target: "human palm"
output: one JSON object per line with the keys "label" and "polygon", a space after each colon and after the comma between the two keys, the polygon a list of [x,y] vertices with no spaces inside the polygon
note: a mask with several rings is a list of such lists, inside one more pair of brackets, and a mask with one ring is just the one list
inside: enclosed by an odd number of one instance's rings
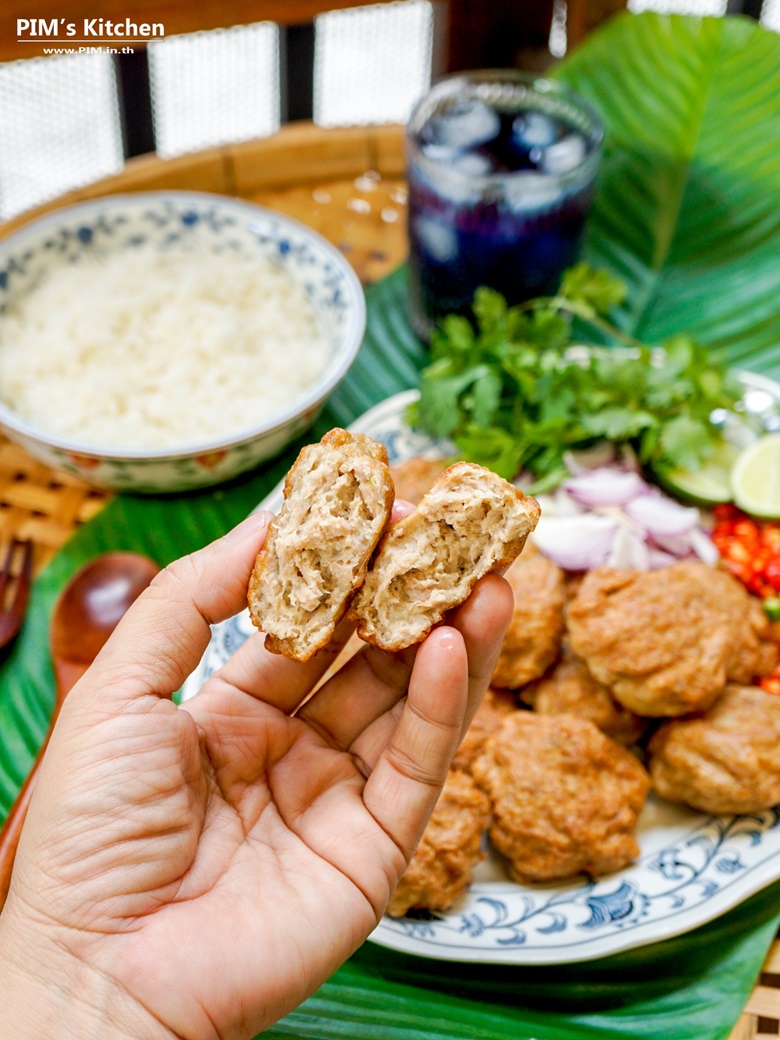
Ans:
{"label": "human palm", "polygon": [[371,932],[419,838],[455,748],[489,680],[509,611],[509,591],[499,578],[486,578],[448,626],[437,629],[419,649],[392,655],[366,647],[307,699],[349,632],[344,625],[330,648],[303,666],[266,653],[259,636],[252,638],[183,710],[169,697],[197,662],[209,636],[209,624],[239,610],[264,522],[257,521],[168,570],[127,616],[116,636],[66,703],[52,741],[24,833],[7,908],[0,919],[7,935],[25,934],[41,958],[52,942],[142,1010],[151,1035],[249,1037],[283,1015],[321,984]]}

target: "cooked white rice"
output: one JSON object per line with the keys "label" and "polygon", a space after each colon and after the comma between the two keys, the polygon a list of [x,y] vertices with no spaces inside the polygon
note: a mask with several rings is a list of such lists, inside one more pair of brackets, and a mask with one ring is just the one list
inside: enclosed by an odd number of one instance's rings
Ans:
{"label": "cooked white rice", "polygon": [[316,316],[302,288],[274,263],[230,253],[160,252],[151,247],[140,247],[57,269],[7,313],[0,324],[0,397],[14,412],[44,430],[96,446],[168,448],[225,436],[272,418],[290,405],[324,372],[330,352]]}

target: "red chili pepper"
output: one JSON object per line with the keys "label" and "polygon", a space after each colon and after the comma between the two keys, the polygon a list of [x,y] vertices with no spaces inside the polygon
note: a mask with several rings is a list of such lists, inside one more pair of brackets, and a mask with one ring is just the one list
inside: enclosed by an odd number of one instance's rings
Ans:
{"label": "red chili pepper", "polygon": [[780,593],[780,550],[778,554],[770,558],[766,563],[764,572],[767,582],[775,592]]}
{"label": "red chili pepper", "polygon": [[750,517],[730,504],[715,507],[713,511],[715,522],[712,538],[720,554],[723,567],[742,581],[751,593],[763,599],[776,598],[780,590],[780,525],[775,521],[761,521]]}

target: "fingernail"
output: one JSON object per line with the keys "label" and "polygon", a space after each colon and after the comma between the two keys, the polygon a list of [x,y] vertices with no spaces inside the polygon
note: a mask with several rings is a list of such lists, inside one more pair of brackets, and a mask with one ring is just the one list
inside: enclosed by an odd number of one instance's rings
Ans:
{"label": "fingernail", "polygon": [[411,502],[403,499],[396,499],[393,505],[391,515],[391,524],[395,524],[413,512],[415,508]]}
{"label": "fingernail", "polygon": [[436,633],[438,646],[444,651],[450,652],[461,644],[460,634],[455,629],[448,626],[443,625],[434,630]]}
{"label": "fingernail", "polygon": [[274,517],[272,512],[265,510],[260,510],[251,514],[242,521],[224,536],[227,541],[234,542],[239,542],[250,537],[256,537],[261,530],[265,529]]}

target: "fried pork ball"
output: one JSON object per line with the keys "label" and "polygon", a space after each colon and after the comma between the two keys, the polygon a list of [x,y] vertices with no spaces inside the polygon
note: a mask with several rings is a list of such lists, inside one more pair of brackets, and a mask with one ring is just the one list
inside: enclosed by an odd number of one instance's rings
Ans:
{"label": "fried pork ball", "polygon": [[742,584],[728,573],[697,562],[684,561],[653,571],[599,568],[586,575],[567,609],[568,644],[597,680],[607,686],[622,705],[640,715],[653,717],[676,716],[708,708],[729,681],[748,683],[772,670],[778,652],[769,639],[768,621],[759,601],[749,595]]}
{"label": "fried pork ball", "polygon": [[620,705],[612,696],[609,689],[594,679],[585,665],[568,650],[564,650],[562,657],[552,672],[536,683],[530,684],[521,691],[521,699],[541,715],[555,715],[568,714],[591,721],[604,733],[619,743],[628,746],[638,741],[647,730],[648,721]]}
{"label": "fried pork ball", "polygon": [[528,543],[523,554],[506,570],[505,577],[512,588],[514,596],[513,613],[491,684],[500,688],[516,689],[543,675],[558,656],[564,625],[564,607],[566,598],[564,571]]}
{"label": "fried pork ball", "polygon": [[520,709],[513,692],[489,688],[486,693],[468,730],[452,762],[452,768],[470,773],[472,763],[481,751],[487,738],[500,726],[504,718],[510,713]]}
{"label": "fried pork ball", "polygon": [[700,811],[716,814],[749,813],[761,811],[780,803],[780,698],[755,687],[730,685],[705,713],[689,718],[672,720],[661,725],[650,742],[650,771],[654,787],[661,796],[674,802],[683,802]]}
{"label": "fried pork ball", "polygon": [[624,867],[640,854],[634,830],[651,782],[645,770],[630,752],[604,735],[593,723],[569,715],[547,716],[521,711],[507,717],[500,729],[488,739],[483,754],[473,763],[473,776],[490,796],[493,818],[489,831],[491,842],[506,859],[510,876],[520,883],[553,881],[584,873],[595,877]]}
{"label": "fried pork ball", "polygon": [[474,866],[485,857],[481,842],[489,820],[489,803],[487,797],[468,774],[451,770],[416,852],[402,877],[390,901],[387,912],[393,916],[403,916],[409,909],[448,910],[471,884]]}

